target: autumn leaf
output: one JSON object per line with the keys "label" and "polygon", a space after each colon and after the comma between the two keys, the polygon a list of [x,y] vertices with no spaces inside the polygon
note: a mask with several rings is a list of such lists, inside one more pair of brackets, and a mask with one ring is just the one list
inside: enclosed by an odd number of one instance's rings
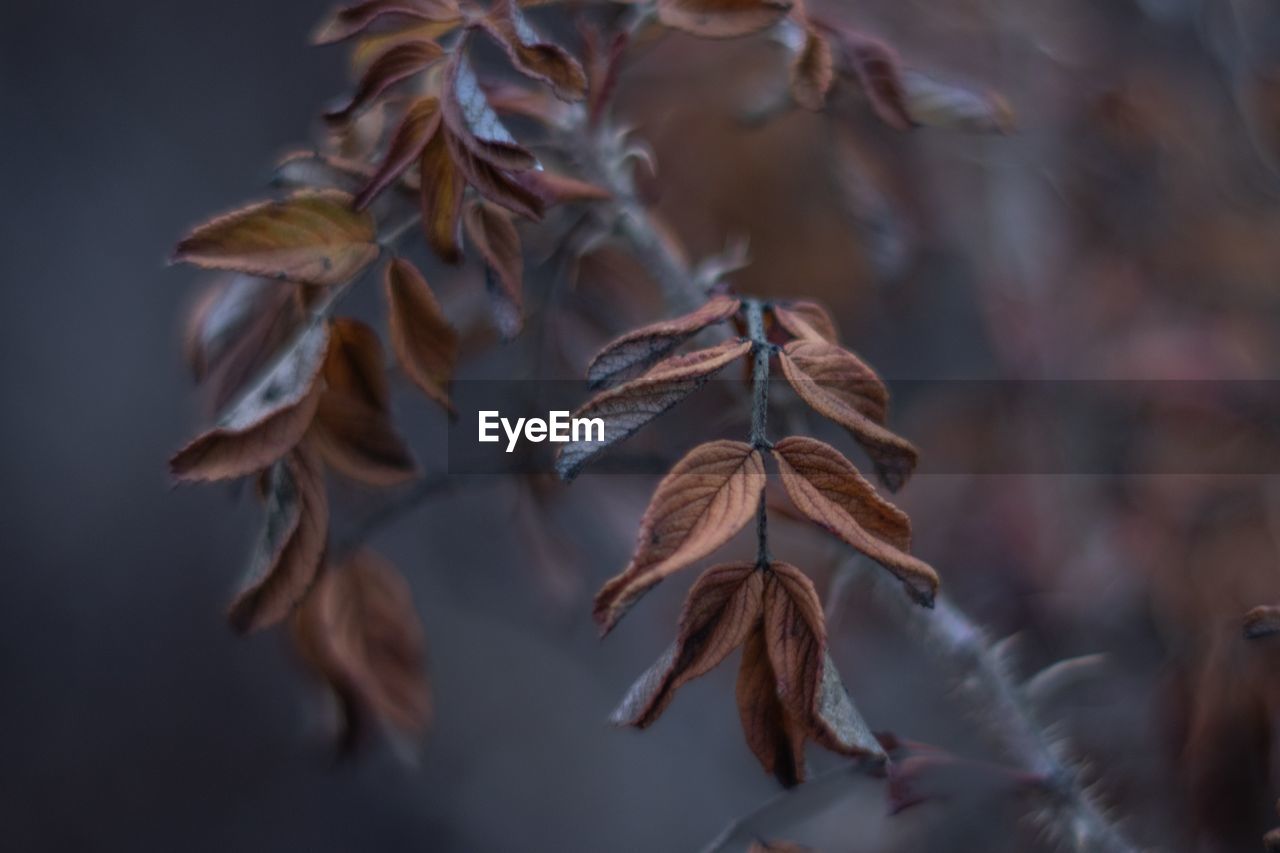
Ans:
{"label": "autumn leaf", "polygon": [[350,6],[336,9],[325,18],[312,34],[312,43],[322,45],[343,41],[361,33],[383,20],[445,22],[456,21],[461,17],[455,0],[367,0]]}
{"label": "autumn leaf", "polygon": [[325,553],[328,525],[328,507],[322,466],[312,450],[302,445],[273,467],[267,482],[266,515],[263,531],[251,558],[247,578],[230,606],[229,619],[237,631],[250,632],[271,626],[285,619],[311,586]]}
{"label": "autumn leaf", "polygon": [[773,449],[784,486],[793,503],[804,515],[852,547],[879,563],[897,576],[917,602],[931,607],[939,582],[936,573],[926,564],[908,553],[910,545],[910,524],[906,515],[881,498],[850,462],[831,446],[811,438],[793,436],[778,442]]}
{"label": "autumn leaf", "polygon": [[433,42],[416,41],[393,46],[371,63],[363,75],[351,100],[343,108],[326,113],[326,118],[333,122],[344,122],[358,110],[398,83],[404,82],[425,70],[445,55],[443,49]]}
{"label": "autumn leaf", "polygon": [[766,480],[761,454],[746,443],[717,440],[697,447],[684,457],[660,483],[641,522],[634,555],[624,571],[606,583],[595,599],[594,615],[603,635],[609,632],[637,599],[667,576],[712,553],[746,525],[755,514]]}
{"label": "autumn leaf", "polygon": [[771,310],[779,325],[794,338],[824,341],[833,344],[839,344],[839,336],[834,322],[827,310],[816,302],[801,300],[772,305]]}
{"label": "autumn leaf", "polygon": [[1013,109],[1003,97],[994,93],[979,93],[963,87],[936,79],[920,72],[904,71],[902,77],[906,110],[916,123],[925,126],[955,129],[973,133],[1008,134],[1016,128]]}
{"label": "autumn leaf", "polygon": [[1260,606],[1252,609],[1246,616],[1244,623],[1245,637],[1255,639],[1269,636],[1280,633],[1280,607],[1274,606]]}
{"label": "autumn leaf", "polygon": [[331,337],[323,373],[326,387],[321,397],[312,430],[315,446],[328,465],[348,477],[377,486],[393,486],[415,476],[416,468],[412,455],[391,423],[389,391],[381,346],[376,333],[363,322],[342,318],[332,322]]}
{"label": "autumn leaf", "polygon": [[536,158],[525,148],[518,143],[489,104],[487,98],[460,46],[455,51],[449,66],[443,108],[444,121],[452,136],[476,157],[499,169],[510,170],[530,169],[537,164]]}
{"label": "autumn leaf", "polygon": [[425,671],[425,643],[409,587],[390,564],[369,550],[360,550],[341,564],[327,566],[295,614],[291,624],[294,643],[307,663],[354,713],[344,722],[349,728],[342,740],[349,745],[357,739],[359,724],[367,713],[407,736],[419,737],[429,724],[433,707]]}
{"label": "autumn leaf", "polygon": [[417,100],[408,109],[392,134],[383,160],[377,170],[363,185],[354,201],[355,208],[362,210],[369,206],[373,199],[395,181],[416,162],[420,162],[424,151],[432,139],[437,134],[440,123],[439,99],[429,97]]}
{"label": "autumn leaf", "polygon": [[[448,132],[445,136],[454,167],[465,177],[466,181],[488,200],[534,221],[540,220],[546,206],[545,202],[534,190],[527,186],[514,174],[497,166],[468,149],[455,134]],[[517,173],[522,176],[528,173]]]}
{"label": "autumn leaf", "polygon": [[811,27],[806,29],[804,43],[793,61],[790,72],[790,84],[793,97],[804,108],[817,111],[822,109],[834,79],[834,66],[831,46],[823,34]]}
{"label": "autumn leaf", "polygon": [[867,452],[873,461],[878,476],[891,491],[897,491],[907,481],[917,464],[918,456],[913,446],[883,426],[887,395],[875,374],[852,354],[833,346],[812,341],[798,340],[786,345],[780,355],[780,362],[785,376],[798,395],[816,411],[844,427]]}
{"label": "autumn leaf", "polygon": [[763,574],[754,563],[737,563],[709,568],[695,583],[685,601],[674,646],[647,672],[637,681],[612,716],[614,723],[645,728],[658,719],[681,686],[715,668],[736,648],[741,644],[760,620]]}
{"label": "autumn leaf", "polygon": [[793,6],[792,0],[658,0],[658,17],[662,24],[698,36],[710,38],[735,38],[763,30],[777,23]]}
{"label": "autumn leaf", "polygon": [[437,256],[447,263],[458,263],[461,259],[460,229],[462,205],[466,185],[464,177],[455,164],[447,140],[447,131],[441,126],[429,139],[425,145],[420,158],[420,197],[422,225],[427,242]]}
{"label": "autumn leaf", "polygon": [[660,414],[664,413],[699,388],[710,378],[732,362],[747,355],[752,347],[749,341],[729,340],[710,348],[668,358],[635,379],[599,394],[574,413],[574,418],[600,418],[604,423],[604,440],[571,442],[561,446],[556,458],[556,470],[563,479],[570,480],[594,457],[629,437]]}
{"label": "autumn leaf", "polygon": [[581,65],[561,47],[546,40],[528,21],[515,0],[499,0],[486,17],[480,20],[481,25],[505,51],[515,69],[527,76],[548,83],[558,97],[567,101],[578,101],[585,97],[587,86],[587,77]]}
{"label": "autumn leaf", "polygon": [[736,697],[741,725],[747,745],[765,770],[772,775],[786,788],[793,787],[805,778],[804,744],[806,734],[801,723],[792,717],[779,699],[776,679],[767,650],[763,626],[753,630],[744,643],[736,687]]}
{"label": "autumn leaf", "polygon": [[578,202],[602,201],[611,199],[613,195],[608,189],[570,176],[545,170],[526,170],[512,176],[513,180],[542,201],[542,207],[552,207],[560,204]]}
{"label": "autumn leaf", "polygon": [[886,124],[896,129],[905,131],[917,124],[907,105],[907,98],[901,74],[901,63],[896,53],[885,44],[858,33],[845,31],[839,34],[841,48],[846,64],[850,66],[873,110]]}
{"label": "autumn leaf", "polygon": [[593,388],[604,386],[648,367],[668,354],[682,343],[705,328],[724,321],[735,314],[740,308],[740,299],[721,295],[713,297],[694,312],[639,328],[624,335],[605,346],[593,359],[587,369],[587,378]]}
{"label": "autumn leaf", "polygon": [[449,325],[438,302],[423,277],[413,265],[404,259],[396,258],[388,265],[384,278],[384,288],[390,311],[389,318],[390,335],[393,349],[404,372],[427,396],[452,412],[447,389],[457,360],[458,342],[457,332]]}
{"label": "autumn leaf", "polygon": [[316,285],[337,285],[347,282],[378,257],[375,224],[369,214],[352,210],[350,195],[335,190],[298,193],[281,200],[263,202],[226,214],[194,229],[178,246],[173,260],[206,268],[228,270]]}
{"label": "autumn leaf", "polygon": [[519,235],[509,215],[496,205],[482,201],[474,201],[467,208],[463,220],[467,235],[484,260],[487,270],[486,281],[496,327],[505,339],[515,338],[523,324],[523,260]]}
{"label": "autumn leaf", "polygon": [[327,324],[314,322],[295,338],[269,369],[224,414],[213,429],[199,436],[178,452],[170,461],[171,472],[176,478],[186,481],[213,481],[249,475],[265,468],[288,452],[302,437],[316,412],[322,387],[317,381],[322,367],[329,338]]}

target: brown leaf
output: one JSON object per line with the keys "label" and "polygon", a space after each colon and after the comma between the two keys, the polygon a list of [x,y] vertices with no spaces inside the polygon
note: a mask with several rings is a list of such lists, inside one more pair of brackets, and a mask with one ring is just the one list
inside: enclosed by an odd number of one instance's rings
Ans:
{"label": "brown leaf", "polygon": [[230,606],[229,619],[238,632],[250,632],[271,626],[284,619],[310,588],[321,563],[326,546],[328,523],[328,506],[322,466],[314,453],[304,444],[272,468],[267,484],[266,517],[262,534],[251,558],[247,578]]}
{"label": "brown leaf", "polygon": [[335,9],[324,19],[312,34],[312,42],[319,45],[340,42],[363,32],[376,23],[390,18],[393,22],[431,21],[436,22],[457,21],[460,17],[457,5],[453,0],[367,0],[351,6]]}
{"label": "brown leaf", "polygon": [[806,109],[817,111],[822,109],[834,79],[834,67],[831,46],[823,34],[811,27],[806,30],[804,44],[794,59],[790,72],[791,91],[796,102]]}
{"label": "brown leaf", "polygon": [[444,57],[444,50],[438,45],[429,41],[414,41],[392,47],[372,62],[362,77],[352,98],[343,108],[326,113],[326,118],[333,122],[344,122],[358,110],[381,95],[393,86],[412,78]]}
{"label": "brown leaf", "polygon": [[736,298],[719,295],[713,297],[695,311],[679,317],[665,320],[631,331],[605,346],[593,359],[587,369],[587,378],[593,388],[609,384],[647,367],[664,357],[686,340],[707,327],[722,322],[738,312],[741,302]]}
{"label": "brown leaf", "polygon": [[754,563],[737,563],[710,568],[699,577],[687,596],[680,619],[678,634],[674,646],[647,672],[636,682],[612,716],[613,723],[644,728],[656,721],[670,703],[681,686],[715,668],[743,642],[760,620],[763,574]]}
{"label": "brown leaf", "polygon": [[[430,722],[432,710],[430,692],[425,672],[425,642],[408,585],[390,564],[372,552],[364,549],[351,556],[344,564],[328,566],[295,614],[292,623],[294,642],[310,666],[348,706],[370,714],[408,736],[419,737]],[[361,715],[345,721],[348,726],[357,725]],[[345,741],[352,742],[359,732],[348,732]]]}
{"label": "brown leaf", "polygon": [[450,154],[455,167],[482,196],[514,212],[536,221],[541,220],[545,207],[543,199],[521,181],[517,175],[496,166],[491,162],[478,156],[470,150],[451,132],[446,137]]}
{"label": "brown leaf", "polygon": [[816,302],[801,300],[772,305],[772,312],[779,325],[795,338],[825,341],[832,344],[839,344],[839,336],[834,321],[825,308]]}
{"label": "brown leaf", "polygon": [[770,575],[765,585],[763,599],[763,627],[770,663],[776,677],[778,695],[783,705],[796,720],[806,724],[813,714],[821,682],[826,643],[826,637],[822,606],[811,581],[795,567],[777,562],[770,564]]}
{"label": "brown leaf", "polygon": [[610,200],[613,196],[609,190],[573,177],[544,170],[526,170],[512,176],[515,181],[542,201],[543,207],[552,207],[558,204]]}
{"label": "brown leaf", "polygon": [[752,347],[749,341],[729,340],[710,348],[672,357],[655,365],[643,375],[615,388],[604,391],[589,401],[574,414],[574,418],[601,418],[604,423],[604,438],[600,441],[571,442],[562,445],[557,454],[556,470],[563,479],[572,479],[586,463],[605,450],[629,437],[653,419],[671,408],[701,386],[712,376],[730,363],[747,355]]}
{"label": "brown leaf", "polygon": [[523,146],[519,145],[490,105],[460,44],[450,62],[443,107],[444,121],[452,136],[476,157],[498,169],[509,170],[529,169],[537,164],[536,158]]}
{"label": "brown leaf", "polygon": [[393,132],[385,155],[379,168],[363,185],[354,202],[356,208],[362,210],[369,206],[375,197],[393,183],[416,162],[420,162],[424,151],[433,137],[438,134],[440,119],[439,100],[433,97],[418,99],[407,109],[401,121]]}
{"label": "brown leaf", "polygon": [[1251,610],[1245,615],[1244,626],[1245,636],[1250,639],[1255,639],[1269,636],[1280,633],[1280,606],[1259,606]]}
{"label": "brown leaf", "polygon": [[312,192],[301,192],[281,200],[263,202],[226,214],[194,229],[178,246],[173,260],[207,268],[222,269],[316,285],[340,285],[350,280],[378,256],[374,221],[368,214],[352,210],[350,196],[332,189]]}
{"label": "brown leaf", "polygon": [[422,224],[428,245],[445,263],[458,263],[461,259],[460,227],[462,204],[466,186],[463,174],[457,167],[451,153],[446,130],[441,126],[430,138],[423,149],[420,160],[420,195]]}
{"label": "brown leaf", "polygon": [[941,81],[922,73],[904,70],[901,76],[907,112],[915,123],[927,126],[953,129],[976,133],[1009,134],[1015,129],[1014,111],[1004,98],[994,93],[978,93],[960,86]]}
{"label": "brown leaf", "polygon": [[766,480],[761,454],[745,442],[717,441],[698,446],[682,459],[660,483],[641,522],[634,555],[624,571],[606,583],[595,599],[594,616],[603,634],[608,633],[636,600],[667,576],[712,553],[746,525],[755,514]]}
{"label": "brown leaf", "polygon": [[498,0],[487,16],[480,21],[481,25],[505,51],[516,70],[527,76],[550,84],[558,98],[568,101],[578,101],[585,97],[587,85],[586,75],[580,64],[561,47],[546,40],[529,22],[514,0]]}
{"label": "brown leaf", "polygon": [[317,382],[323,363],[329,337],[326,323],[314,323],[297,337],[258,381],[247,390],[222,417],[214,428],[198,437],[174,455],[170,462],[171,473],[179,479],[189,481],[209,481],[245,476],[262,470],[280,458],[298,443],[311,422],[317,407],[322,386]]}
{"label": "brown leaf", "polygon": [[484,260],[488,272],[486,280],[496,327],[505,339],[511,339],[518,334],[523,324],[523,260],[519,235],[509,215],[496,205],[476,200],[468,206],[463,219],[467,235]]}
{"label": "brown leaf", "polygon": [[881,481],[892,491],[897,491],[907,481],[917,464],[918,456],[913,446],[883,426],[887,393],[873,372],[852,354],[832,345],[798,339],[785,346],[780,355],[780,362],[785,376],[800,397],[819,413],[841,425],[862,445],[871,458]]}
{"label": "brown leaf", "polygon": [[805,734],[803,726],[790,715],[779,699],[776,679],[766,647],[764,630],[762,626],[753,630],[744,643],[736,689],[736,698],[740,719],[746,742],[765,770],[776,777],[784,787],[793,787],[805,778],[804,742]]}
{"label": "brown leaf", "polygon": [[840,34],[842,52],[846,63],[851,67],[876,114],[888,125],[899,130],[910,130],[916,123],[907,105],[907,98],[901,74],[901,65],[897,54],[885,44],[858,33],[844,32]]}
{"label": "brown leaf", "polygon": [[457,333],[449,324],[438,302],[422,276],[414,266],[404,259],[396,258],[388,265],[383,282],[390,311],[389,322],[392,347],[405,374],[429,397],[453,413],[447,390],[457,360],[458,342]]}
{"label": "brown leaf", "polygon": [[392,425],[389,408],[389,390],[381,346],[376,333],[365,324],[352,319],[340,318],[332,322],[331,339],[324,369],[326,388],[320,400],[312,430],[315,446],[329,466],[351,478],[377,486],[394,486],[416,475],[416,466],[409,450]]}
{"label": "brown leaf", "polygon": [[881,498],[850,462],[831,446],[811,438],[793,436],[778,442],[773,451],[785,489],[796,507],[807,517],[849,545],[887,568],[903,582],[914,599],[926,606],[931,606],[939,583],[936,573],[925,563],[907,553],[910,546],[910,522],[905,514]]}
{"label": "brown leaf", "polygon": [[699,36],[710,38],[735,38],[765,29],[777,23],[792,7],[792,0],[658,0],[658,17],[662,24]]}

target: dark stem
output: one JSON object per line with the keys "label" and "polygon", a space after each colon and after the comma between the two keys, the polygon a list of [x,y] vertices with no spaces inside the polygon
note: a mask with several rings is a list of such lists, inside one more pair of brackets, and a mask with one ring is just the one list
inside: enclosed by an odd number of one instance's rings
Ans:
{"label": "dark stem", "polygon": [[[763,305],[759,300],[750,299],[745,302],[748,335],[753,347],[753,383],[750,443],[758,451],[770,447],[767,436],[768,389],[771,347],[765,336]],[[765,495],[761,493],[757,517],[757,536],[758,540],[757,565],[765,569],[771,561],[768,545],[767,516],[767,505]]]}

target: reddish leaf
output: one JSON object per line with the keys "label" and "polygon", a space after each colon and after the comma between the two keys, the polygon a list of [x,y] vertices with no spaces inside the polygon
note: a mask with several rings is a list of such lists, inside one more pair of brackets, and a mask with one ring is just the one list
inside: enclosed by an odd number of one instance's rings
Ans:
{"label": "reddish leaf", "polygon": [[792,0],[658,0],[658,17],[664,25],[706,38],[732,38],[747,35],[767,28],[777,23],[792,7]]}
{"label": "reddish leaf", "polygon": [[700,387],[712,376],[730,363],[746,356],[752,347],[749,341],[730,340],[711,348],[669,358],[635,379],[598,395],[573,414],[577,418],[601,418],[604,423],[604,440],[573,442],[562,445],[557,455],[556,470],[563,479],[572,479],[586,463],[605,450],[629,437],[654,418],[668,410]]}
{"label": "reddish leaf", "polygon": [[474,154],[453,134],[446,135],[450,155],[455,166],[472,186],[484,197],[514,212],[536,221],[541,219],[545,206],[543,199],[529,189],[513,174]]}
{"label": "reddish leaf", "polygon": [[925,563],[907,553],[910,546],[910,524],[906,515],[881,498],[850,462],[832,447],[814,439],[792,436],[777,443],[772,451],[778,463],[783,484],[796,507],[807,517],[849,545],[882,565],[896,575],[919,603],[931,607],[939,582],[936,573]]}
{"label": "reddish leaf", "polygon": [[345,121],[354,113],[395,85],[411,78],[425,70],[444,56],[444,51],[439,45],[428,41],[414,41],[392,47],[373,62],[364,73],[350,102],[341,109],[326,113],[326,118],[335,122]]}
{"label": "reddish leaf", "polygon": [[498,0],[489,15],[481,20],[481,24],[506,52],[513,66],[524,75],[550,84],[557,96],[566,101],[577,101],[585,97],[587,85],[586,75],[580,64],[562,48],[545,40],[526,19],[515,0]]}
{"label": "reddish leaf", "polygon": [[846,61],[852,68],[874,111],[886,124],[899,130],[908,130],[916,124],[908,108],[899,59],[892,49],[880,42],[857,33],[841,33],[842,47]]}
{"label": "reddish leaf", "polygon": [[795,338],[823,341],[839,345],[839,336],[835,324],[828,311],[816,302],[800,300],[772,306],[772,312],[779,325]]}
{"label": "reddish leaf", "polygon": [[348,7],[336,9],[325,18],[311,36],[314,44],[329,44],[345,40],[364,31],[374,24],[386,19],[398,22],[421,20],[439,22],[458,20],[460,16],[456,3],[451,0],[367,0]]}
{"label": "reddish leaf", "polygon": [[392,134],[387,151],[379,168],[362,187],[354,202],[356,209],[367,208],[374,198],[394,182],[413,164],[422,160],[423,153],[434,136],[438,135],[440,114],[438,98],[430,97],[417,100],[407,109],[401,121]]}
{"label": "reddish leaf", "polygon": [[804,44],[794,59],[790,72],[791,91],[796,102],[804,108],[817,111],[822,109],[834,79],[834,67],[831,47],[825,36],[812,27],[806,30]]}
{"label": "reddish leaf", "polygon": [[781,563],[772,563],[763,598],[763,626],[770,663],[776,677],[778,695],[783,705],[796,720],[807,723],[813,711],[821,682],[826,643],[826,637],[822,606],[810,580],[795,567]]}
{"label": "reddish leaf", "polygon": [[198,437],[177,453],[170,461],[171,472],[179,479],[190,481],[220,480],[248,475],[264,469],[294,447],[303,436],[315,413],[322,387],[317,381],[328,344],[328,329],[324,323],[314,323],[298,336],[273,365],[221,418],[216,427]]}
{"label": "reddish leaf", "polygon": [[726,296],[714,296],[694,312],[639,328],[620,337],[604,347],[593,359],[587,369],[587,378],[593,388],[612,383],[650,365],[664,357],[683,342],[707,327],[722,322],[738,312],[741,300]]}
{"label": "reddish leaf", "polygon": [[396,258],[388,265],[384,280],[384,286],[390,311],[389,322],[392,345],[401,366],[407,376],[428,396],[452,412],[447,390],[456,363],[458,347],[457,333],[449,324],[437,300],[418,270],[406,260]]}
{"label": "reddish leaf", "polygon": [[603,633],[609,632],[635,601],[664,578],[704,557],[725,543],[754,517],[766,480],[761,454],[744,442],[718,441],[700,445],[683,458],[660,483],[642,520],[633,557],[623,572],[605,584],[595,599],[594,616]]}
{"label": "reddish leaf", "polygon": [[519,235],[508,213],[492,204],[476,200],[468,206],[464,216],[464,223],[467,235],[484,260],[488,271],[486,278],[495,324],[504,338],[509,339],[518,334],[523,324],[522,306],[523,300],[523,260]]}
{"label": "reddish leaf", "polygon": [[515,140],[490,105],[460,45],[455,51],[448,71],[443,108],[444,120],[454,138],[476,157],[499,169],[516,170],[532,168],[537,162],[535,157]]}
{"label": "reddish leaf", "polygon": [[610,200],[613,194],[606,189],[570,176],[541,170],[526,170],[512,176],[515,181],[541,200],[543,207],[549,207],[566,203]]}
{"label": "reddish leaf", "polygon": [[461,260],[460,227],[462,204],[466,186],[464,177],[454,162],[447,139],[447,131],[441,126],[430,138],[423,150],[420,161],[420,183],[421,218],[426,240],[438,257],[447,263],[456,263]]}
{"label": "reddish leaf", "polygon": [[238,631],[247,632],[269,627],[284,619],[311,586],[323,558],[327,540],[328,508],[322,466],[313,452],[303,445],[273,467],[267,483],[266,518],[262,535],[252,556],[247,577],[230,607],[229,620]]}
{"label": "reddish leaf", "polygon": [[228,270],[316,285],[337,285],[347,282],[378,257],[374,220],[367,214],[351,210],[351,196],[334,190],[298,193],[282,200],[262,202],[225,215],[198,227],[178,245],[173,260],[207,268]]}
{"label": "reddish leaf", "polygon": [[852,354],[833,346],[810,341],[798,340],[786,345],[780,355],[780,362],[785,376],[800,397],[814,409],[842,426],[865,448],[874,463],[878,477],[892,491],[897,491],[908,479],[916,466],[918,454],[911,444],[883,427],[884,409],[881,399],[887,397],[874,373]]}
{"label": "reddish leaf", "polygon": [[676,642],[651,669],[638,679],[611,718],[617,724],[644,728],[656,721],[670,703],[681,686],[715,668],[743,642],[760,620],[763,574],[754,563],[739,563],[714,567],[705,571],[689,592],[681,617]]}
{"label": "reddish leaf", "polygon": [[767,772],[775,776],[784,787],[793,787],[805,778],[804,740],[805,734],[802,725],[790,715],[779,699],[776,678],[767,651],[763,627],[758,627],[747,638],[744,644],[736,688],[736,697],[741,724],[747,744]]}

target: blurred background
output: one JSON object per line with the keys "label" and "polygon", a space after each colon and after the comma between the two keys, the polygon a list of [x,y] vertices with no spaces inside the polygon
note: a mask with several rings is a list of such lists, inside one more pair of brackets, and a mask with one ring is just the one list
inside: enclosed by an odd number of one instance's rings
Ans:
{"label": "blurred background", "polygon": [[[823,116],[793,111],[762,124],[749,119],[786,73],[784,52],[763,38],[715,44],[672,35],[639,51],[621,83],[619,111],[655,149],[658,171],[645,190],[695,259],[746,236],[754,263],[731,280],[745,293],[817,297],[833,310],[845,340],[895,385],[927,379],[928,393],[908,394],[893,423],[922,450],[923,470],[898,498],[914,520],[917,553],[937,567],[951,597],[995,637],[1015,636],[1010,665],[1024,676],[1067,656],[1105,653],[1097,673],[1036,710],[1137,843],[1165,850],[1259,850],[1279,792],[1280,652],[1242,639],[1240,616],[1253,605],[1280,600],[1280,496],[1269,433],[1227,389],[1277,374],[1280,312],[1280,9],[1266,0],[877,0],[819,4],[826,14],[891,42],[910,66],[1002,93],[1018,114],[1018,133],[994,137],[886,129],[850,94]],[[312,138],[317,113],[347,86],[341,51],[308,48],[305,36],[327,6],[320,0],[10,4],[0,31],[0,91],[8,121],[1,367],[10,399],[3,421],[0,605],[0,818],[10,850],[695,850],[777,790],[741,742],[729,666],[689,686],[651,731],[612,730],[607,712],[669,640],[688,578],[665,583],[604,643],[589,622],[590,595],[624,563],[653,478],[586,478],[529,517],[515,485],[460,486],[378,533],[373,544],[406,574],[426,629],[437,719],[420,750],[374,745],[352,761],[334,762],[317,697],[280,632],[237,640],[222,616],[258,523],[253,502],[222,488],[171,489],[164,460],[204,421],[180,354],[182,321],[199,276],[164,266],[175,239],[198,220],[263,194],[273,161]],[[832,609],[832,652],[870,725],[978,759],[999,761],[982,708],[969,705],[900,618],[861,582],[830,583],[837,556],[808,530],[783,532],[789,558],[813,574]],[[1020,820],[1025,804],[997,786],[961,785],[891,818],[879,782],[850,784],[785,836],[827,850],[1051,850]],[[1052,431],[1074,437],[1098,426],[1078,412],[992,411],[942,380],[1094,381],[1123,398],[1131,380],[1165,380],[1143,400],[1143,422],[1106,436],[1113,470],[1021,466],[1018,449]],[[622,300],[608,323],[567,340],[565,379],[610,335],[663,313],[635,264],[608,254],[583,260],[577,291]],[[397,406],[424,468],[440,465],[438,416],[406,394]],[[986,448],[995,465],[929,469],[957,443]],[[1195,451],[1226,435],[1237,458],[1266,460],[1252,476]],[[487,350],[475,375],[502,375],[520,349]],[[350,492],[337,505],[357,509],[375,498]],[[813,753],[817,771],[838,762]]]}

